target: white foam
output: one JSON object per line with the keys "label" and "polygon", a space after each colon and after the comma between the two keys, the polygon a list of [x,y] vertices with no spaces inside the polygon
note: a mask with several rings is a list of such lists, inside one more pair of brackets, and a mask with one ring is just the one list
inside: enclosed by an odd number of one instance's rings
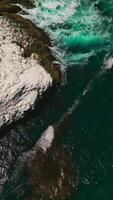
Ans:
{"label": "white foam", "polygon": [[[54,1],[50,1],[46,2],[41,2],[42,6],[46,11],[46,12],[45,12],[39,8],[39,4],[36,5],[37,7],[38,18],[37,19],[37,15],[32,15],[35,13],[33,12],[31,13],[31,9],[30,12],[28,10],[29,15],[30,14],[32,14],[31,18],[33,17],[36,20],[37,23],[39,18],[40,21],[39,22],[40,27],[41,25],[43,29],[44,28],[50,25],[55,24],[63,23],[65,21],[75,13],[77,6],[78,8],[79,3],[78,3],[71,1],[70,3],[59,1],[61,2],[56,1],[52,2]],[[60,9],[58,11],[57,9],[58,5]],[[51,12],[47,12],[47,11],[48,10],[52,11]],[[53,13],[53,9],[54,11],[54,16]]]}
{"label": "white foam", "polygon": [[43,150],[45,154],[48,148],[50,148],[54,138],[54,131],[55,133],[53,126],[49,126],[43,133],[41,137],[38,141],[36,145],[36,147],[37,147]]}
{"label": "white foam", "polygon": [[104,62],[104,67],[105,69],[109,69],[113,68],[113,58],[111,56],[109,59]]}
{"label": "white foam", "polygon": [[62,5],[63,7],[64,3],[65,2],[57,2],[53,1],[55,2],[49,2],[51,3],[45,2],[43,3],[43,7],[45,7],[49,9],[56,9],[57,7]]}

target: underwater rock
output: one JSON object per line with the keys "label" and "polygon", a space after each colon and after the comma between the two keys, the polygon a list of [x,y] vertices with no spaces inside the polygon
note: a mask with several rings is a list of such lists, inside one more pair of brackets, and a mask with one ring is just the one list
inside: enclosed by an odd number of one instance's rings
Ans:
{"label": "underwater rock", "polygon": [[[5,160],[1,160],[0,165],[1,174],[0,191],[6,192],[8,197],[12,195],[19,199],[23,199],[23,195],[26,200],[51,200],[49,199],[56,200],[61,200],[68,199],[77,189],[79,181],[79,172],[75,165],[72,161],[70,153],[66,146],[64,145],[62,139],[62,135],[60,138],[61,131],[59,134],[57,139],[57,134],[56,127],[50,125],[42,134],[40,138],[37,141],[32,150],[26,150],[26,145],[21,145],[26,141],[21,140],[22,136],[23,135],[19,136],[19,140],[21,144],[18,149],[18,144],[14,146],[14,142],[12,142],[16,137],[14,132],[12,137],[10,134],[9,137],[11,136],[11,141],[9,144],[6,136],[4,145],[5,144],[2,150],[2,157],[5,156]],[[7,155],[6,147],[9,146],[9,152]],[[13,165],[13,171],[10,169]],[[14,157],[18,154],[18,158]],[[10,173],[7,172],[10,171]],[[7,190],[8,187],[8,192]]]}
{"label": "underwater rock", "polygon": [[21,30],[17,27],[12,24],[11,24],[9,20],[2,17],[0,17],[0,91],[1,89],[0,98],[0,127],[1,127],[19,119],[23,117],[25,112],[29,110],[34,108],[34,105],[37,100],[42,94],[49,87],[52,85],[52,78],[49,73],[48,74],[38,61],[38,55],[32,53],[31,56],[25,58],[23,55],[24,54],[24,50],[29,44],[30,38],[28,42],[28,39],[26,33]]}
{"label": "underwater rock", "polygon": [[50,199],[54,200],[58,200],[58,199],[62,200],[70,197],[72,194],[77,188],[77,187],[79,180],[79,174],[78,170],[74,167],[71,161],[70,154],[66,147],[59,141],[59,145],[56,140],[55,137],[55,130],[53,126],[49,126],[47,130],[43,133],[41,137],[36,144],[34,148],[30,158],[28,162],[29,183],[32,188],[32,193],[30,197],[27,199],[32,200],[50,200]]}

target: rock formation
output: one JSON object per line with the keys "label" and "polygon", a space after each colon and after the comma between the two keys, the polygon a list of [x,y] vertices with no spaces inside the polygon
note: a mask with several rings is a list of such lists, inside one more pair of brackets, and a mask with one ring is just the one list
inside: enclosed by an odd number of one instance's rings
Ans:
{"label": "rock formation", "polygon": [[[36,27],[33,23],[19,15],[21,8],[17,5],[21,2],[23,6],[34,7],[33,0],[28,0],[24,2],[23,0],[1,0],[0,5],[0,92],[0,128],[22,118],[27,111],[34,109],[35,104],[47,89],[52,86],[54,82],[59,82],[62,78],[62,74],[59,68],[59,64],[55,60],[54,56],[51,54],[50,45],[51,44],[45,33],[40,29]],[[61,126],[65,132],[63,125],[65,126],[65,118],[60,122],[60,126],[49,126],[47,130],[43,133],[41,137],[37,142],[33,150],[26,152],[23,145],[21,145],[21,149],[13,145],[13,141],[9,142],[8,138],[6,137],[0,146],[1,150],[0,171],[0,192],[4,191],[4,185],[8,185],[9,192],[12,191],[12,180],[13,182],[13,187],[18,187],[19,181],[25,169],[28,173],[26,179],[25,178],[26,185],[30,187],[32,191],[27,200],[51,200],[62,200],[70,196],[77,188],[79,177],[79,172],[74,167],[71,161],[70,154],[66,147],[61,143],[63,134]],[[14,166],[14,173],[8,174],[12,166]],[[7,152],[7,144],[8,146],[9,152]],[[6,143],[6,147],[2,145]]]}
{"label": "rock formation", "polygon": [[[43,133],[41,137],[37,142],[33,150],[29,159],[28,160],[29,183],[32,188],[32,193],[28,200],[51,200],[49,199],[56,200],[61,200],[69,198],[72,194],[77,188],[79,180],[79,173],[77,169],[73,166],[71,159],[70,154],[66,147],[62,144],[61,140],[57,141],[57,133],[54,128],[53,126],[49,126],[45,132]],[[58,134],[62,134],[61,132]]]}
{"label": "rock formation", "polygon": [[[1,90],[0,97],[0,127],[10,123],[23,117],[24,113],[30,109],[33,109],[34,105],[36,101],[45,90],[52,85],[52,78],[38,62],[38,56],[35,52],[35,54],[31,54],[31,56],[26,58],[23,56],[24,50],[23,48],[18,45],[19,40],[20,38],[20,41],[23,36],[23,35],[18,28],[16,28],[12,25],[11,25],[9,21],[2,17],[0,19],[0,92]],[[24,36],[23,47],[25,48],[28,45],[26,40],[26,36]]]}
{"label": "rock formation", "polygon": [[48,37],[42,30],[37,27],[29,20],[19,15],[21,9],[18,5],[20,2],[22,5],[30,8],[34,6],[34,1],[32,0],[23,1],[15,0],[1,0],[0,3],[0,65],[0,91],[1,89],[0,98],[0,128],[13,122],[23,117],[25,112],[29,110],[34,108],[35,103],[46,90],[55,82],[59,81],[61,77],[61,73],[59,69],[56,68],[55,59],[51,52],[50,48],[49,48],[51,44]]}

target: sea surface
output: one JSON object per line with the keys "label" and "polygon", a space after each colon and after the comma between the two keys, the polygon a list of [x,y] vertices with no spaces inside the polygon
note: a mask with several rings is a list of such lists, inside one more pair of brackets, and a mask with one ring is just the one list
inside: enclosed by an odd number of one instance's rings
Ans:
{"label": "sea surface", "polygon": [[1,200],[24,200],[24,198],[26,187],[24,178],[19,177],[17,182],[19,164],[21,156],[25,151],[29,151],[33,146],[42,133],[48,126],[59,122],[61,117],[67,115],[69,120],[69,123],[66,136],[64,140],[72,155],[73,161],[80,172],[80,181],[77,192],[68,200],[113,200],[113,67],[112,69],[113,61],[113,0],[37,0],[35,8],[28,10],[23,8],[26,12],[25,16],[34,22],[37,26],[42,28],[48,35],[52,42],[52,48],[53,53],[65,72],[66,76],[64,83],[53,91],[49,97],[42,102],[42,108],[36,112],[32,119],[26,120],[16,125],[10,130],[6,131],[6,135],[0,139],[0,143],[2,162],[2,166],[12,159],[12,168],[8,171],[10,179],[9,185],[5,187],[1,194]]}

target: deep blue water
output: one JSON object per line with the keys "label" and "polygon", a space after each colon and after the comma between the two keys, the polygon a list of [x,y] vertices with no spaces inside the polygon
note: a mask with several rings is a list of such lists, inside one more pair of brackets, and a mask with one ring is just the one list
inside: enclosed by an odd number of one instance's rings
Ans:
{"label": "deep blue water", "polygon": [[[65,114],[69,117],[69,123],[67,131],[68,135],[65,139],[65,142],[72,153],[73,160],[80,172],[80,183],[77,191],[70,200],[113,200],[113,70],[111,67],[113,62],[112,58],[113,54],[112,50],[113,46],[113,2],[105,0],[69,0],[38,0],[36,4],[36,8],[28,11],[28,17],[48,34],[52,42],[53,46],[52,50],[57,59],[61,63],[62,69],[66,69],[67,78],[66,83],[56,88],[43,104],[43,108],[39,111],[30,119],[17,124],[15,128],[12,128],[6,136],[1,139],[1,146],[5,148],[6,153],[2,152],[2,158],[8,160],[7,151],[15,152],[16,156],[17,157],[32,147],[41,134],[47,127],[48,125],[53,124],[59,121],[61,117]],[[13,184],[12,191],[8,191],[7,187],[3,192],[1,198],[2,200],[24,199],[22,193],[24,186],[24,181],[21,180],[17,185]],[[9,176],[13,175],[11,180],[16,177],[14,169],[12,166]],[[71,112],[68,111],[70,107]]]}

